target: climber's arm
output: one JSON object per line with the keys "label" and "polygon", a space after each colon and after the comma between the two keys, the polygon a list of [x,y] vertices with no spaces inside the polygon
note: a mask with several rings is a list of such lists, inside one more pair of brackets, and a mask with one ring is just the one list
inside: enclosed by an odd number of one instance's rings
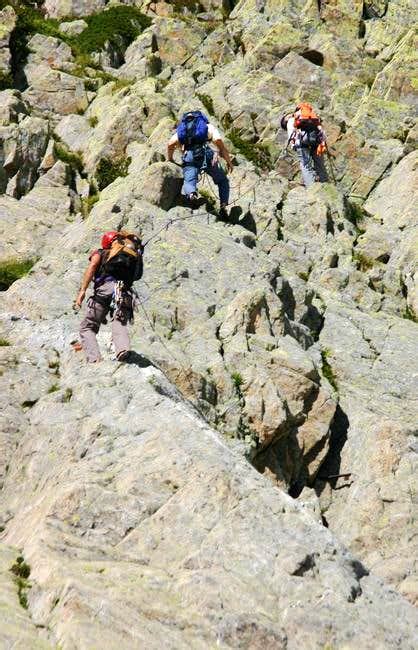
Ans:
{"label": "climber's arm", "polygon": [[85,297],[86,291],[89,285],[96,273],[99,267],[101,259],[100,253],[96,252],[91,256],[89,264],[87,268],[84,273],[82,281],[79,292],[75,301],[75,307],[81,307],[83,301]]}
{"label": "climber's arm", "polygon": [[232,161],[229,152],[226,147],[222,139],[220,138],[216,140],[214,140],[214,143],[218,149],[219,153],[224,160],[226,161],[228,170],[230,172],[232,172],[233,168]]}
{"label": "climber's arm", "polygon": [[180,145],[177,135],[178,134],[174,134],[169,141],[167,147],[167,159],[169,162],[173,162],[173,158],[175,149],[179,147]]}

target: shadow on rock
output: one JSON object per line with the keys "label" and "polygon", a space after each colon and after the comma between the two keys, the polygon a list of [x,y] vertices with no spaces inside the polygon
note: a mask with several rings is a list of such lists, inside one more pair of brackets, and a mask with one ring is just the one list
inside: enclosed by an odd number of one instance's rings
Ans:
{"label": "shadow on rock", "polygon": [[132,365],[135,365],[141,368],[146,368],[151,367],[158,368],[151,360],[144,356],[134,351],[131,351],[129,356],[125,363]]}

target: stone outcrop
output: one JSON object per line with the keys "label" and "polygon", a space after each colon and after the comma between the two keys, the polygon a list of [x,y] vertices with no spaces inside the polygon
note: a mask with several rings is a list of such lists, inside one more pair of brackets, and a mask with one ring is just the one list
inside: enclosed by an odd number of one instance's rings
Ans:
{"label": "stone outcrop", "polygon": [[[412,1],[313,3],[264,1],[132,2],[153,21],[113,59],[109,42],[88,55],[76,45],[92,13],[104,10],[106,2],[45,1],[27,35],[27,57],[10,59],[16,14],[6,7],[0,50],[4,84],[11,87],[11,68],[26,83],[0,91],[0,362],[1,366],[0,501],[0,646],[30,648],[273,648],[416,649],[418,642],[418,568],[416,552],[417,483],[416,402],[418,310],[416,193],[418,180],[414,107]],[[140,305],[131,329],[132,353],[129,364],[116,364],[107,327],[98,335],[104,361],[93,367],[74,350],[80,318],[71,308],[88,256],[105,230],[118,228],[140,231],[146,244],[144,279],[137,284]],[[223,134],[234,158],[228,219],[218,217],[216,188],[206,176],[199,181],[200,205],[191,211],[181,196],[182,167],[166,161],[166,145],[182,110],[202,109]],[[313,102],[323,117],[331,155],[327,162],[331,182],[305,189],[278,122],[302,98]],[[44,14],[59,21],[42,23]]]}
{"label": "stone outcrop", "polygon": [[11,72],[11,58],[10,47],[9,49],[11,35],[16,25],[16,16],[15,12],[11,6],[5,6],[0,12],[0,77],[3,86],[3,82],[4,78],[10,78]]}

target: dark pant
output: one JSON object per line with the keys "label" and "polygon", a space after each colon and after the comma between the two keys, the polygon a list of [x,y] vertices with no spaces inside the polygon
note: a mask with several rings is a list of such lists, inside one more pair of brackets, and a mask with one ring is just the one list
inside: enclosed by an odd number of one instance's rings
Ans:
{"label": "dark pant", "polygon": [[[109,280],[101,285],[94,294],[98,299],[103,301],[104,304],[91,298],[88,302],[87,313],[80,326],[80,339],[88,362],[100,361],[101,357],[97,341],[96,336],[109,311],[111,299],[115,285],[115,281]],[[114,318],[111,323],[113,345],[117,356],[122,351],[130,350],[130,343],[127,324],[128,320],[128,312],[119,319]]]}
{"label": "dark pant", "polygon": [[185,152],[183,156],[183,174],[184,180],[182,192],[186,196],[197,191],[197,184],[200,171],[205,171],[210,175],[214,182],[218,186],[219,198],[221,204],[228,204],[229,198],[229,181],[227,176],[221,166],[216,162],[213,164],[214,151],[207,146],[203,154],[195,155],[192,150]]}
{"label": "dark pant", "polygon": [[299,160],[303,181],[305,186],[308,187],[316,181],[323,182],[327,182],[328,178],[324,163],[323,156],[318,156],[315,151],[307,147],[297,147],[296,150]]}

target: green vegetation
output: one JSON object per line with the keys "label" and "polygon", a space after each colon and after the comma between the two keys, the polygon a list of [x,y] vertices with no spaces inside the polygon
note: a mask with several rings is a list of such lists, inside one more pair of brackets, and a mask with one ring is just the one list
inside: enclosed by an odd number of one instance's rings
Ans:
{"label": "green vegetation", "polygon": [[118,47],[122,42],[125,47],[131,43],[145,28],[151,25],[151,19],[143,14],[135,7],[122,5],[111,7],[107,10],[84,18],[88,26],[81,34],[69,40],[75,54],[87,54],[103,49],[106,42]]}
{"label": "green vegetation", "polygon": [[60,364],[59,360],[53,360],[55,361],[50,361],[48,364],[48,368],[54,372],[52,373],[60,377],[60,373],[59,368],[60,370]]}
{"label": "green vegetation", "polygon": [[62,143],[56,142],[54,144],[54,152],[56,157],[60,160],[68,164],[74,169],[80,173],[82,172],[84,165],[83,160],[81,154],[72,152],[65,146]]}
{"label": "green vegetation", "polygon": [[196,92],[197,96],[198,97],[204,106],[209,115],[213,116],[215,112],[214,111],[214,107],[212,98],[208,95],[197,93]]}
{"label": "green vegetation", "polygon": [[24,609],[28,609],[27,593],[31,586],[28,580],[31,571],[29,565],[25,562],[23,556],[18,556],[16,561],[9,570],[14,574],[14,580],[17,587],[18,593],[19,603]]}
{"label": "green vegetation", "polygon": [[327,379],[329,383],[336,392],[338,392],[338,387],[337,383],[336,378],[330,365],[328,360],[331,354],[331,353],[328,349],[324,349],[321,351],[322,363],[322,372],[323,376]]}
{"label": "green vegetation", "polygon": [[298,272],[297,274],[299,278],[306,282],[309,280],[310,273],[308,272],[300,271],[302,272]]}
{"label": "green vegetation", "polygon": [[213,194],[213,193],[209,191],[204,188],[199,188],[199,195],[203,197],[205,199],[207,211],[213,214],[216,214],[217,210],[217,205],[216,198]]}
{"label": "green vegetation", "polygon": [[30,271],[36,260],[12,260],[14,259],[0,263],[0,291],[5,291],[17,280],[24,276]]}
{"label": "green vegetation", "polygon": [[21,407],[24,408],[31,408],[36,404],[38,400],[36,399],[34,400],[25,400],[25,401],[21,403]]}
{"label": "green vegetation", "polygon": [[227,130],[231,128],[233,123],[232,117],[230,113],[228,112],[226,113],[225,113],[221,120],[222,125],[225,130]]}
{"label": "green vegetation", "polygon": [[[17,23],[11,37],[12,64],[14,76],[19,71],[26,61],[29,51],[27,43],[31,36],[37,33],[58,38],[70,46],[74,55],[81,66],[92,65],[90,58],[92,52],[101,51],[107,42],[118,48],[126,47],[147,27],[152,23],[151,19],[140,12],[138,8],[124,5],[111,7],[107,10],[83,18],[89,26],[79,35],[73,38],[59,32],[59,21],[55,19],[45,18],[41,10],[37,8],[36,3],[29,0],[0,0],[0,10],[9,4],[13,7],[17,15]],[[7,83],[9,79],[5,78],[2,83]]]}
{"label": "green vegetation", "polygon": [[64,392],[63,398],[63,402],[68,403],[71,399],[73,394],[73,390],[70,388],[66,388]]}
{"label": "green vegetation", "polygon": [[248,160],[253,163],[258,167],[262,169],[273,169],[274,165],[268,147],[256,141],[256,137],[254,137],[252,142],[243,139],[240,134],[240,129],[232,128],[227,134],[234,147]]}
{"label": "green vegetation", "polygon": [[94,191],[87,197],[82,199],[81,202],[81,212],[84,219],[87,218],[91,211],[95,203],[99,201],[100,195],[100,194]]}
{"label": "green vegetation", "polygon": [[11,345],[7,340],[1,337],[0,338],[0,347],[7,347]]}
{"label": "green vegetation", "polygon": [[8,74],[0,73],[0,91],[9,88],[13,86],[13,79],[11,74]]}
{"label": "green vegetation", "polygon": [[415,314],[413,310],[411,309],[409,305],[407,305],[405,310],[402,315],[403,318],[413,321],[414,323],[418,323],[418,318]]}
{"label": "green vegetation", "polygon": [[355,227],[358,235],[363,234],[364,230],[360,226],[365,221],[366,214],[362,207],[359,203],[352,200],[344,199],[347,218]]}
{"label": "green vegetation", "polygon": [[354,263],[355,261],[359,270],[364,272],[374,267],[375,260],[367,256],[360,252],[354,251],[352,256]]}
{"label": "green vegetation", "polygon": [[112,94],[114,94],[120,90],[126,88],[130,86],[134,83],[134,80],[130,79],[122,79],[114,78],[110,80],[114,81],[113,82],[112,90]]}
{"label": "green vegetation", "polygon": [[49,394],[56,392],[59,390],[59,384],[55,383],[49,387],[49,388],[47,392]]}
{"label": "green vegetation", "polygon": [[119,177],[125,177],[128,173],[128,169],[131,162],[131,158],[120,158],[112,161],[108,158],[102,158],[99,163],[95,175],[99,191],[102,190],[114,181]]}
{"label": "green vegetation", "polygon": [[91,116],[93,117],[88,118],[89,125],[93,128],[95,128],[96,127],[98,123],[98,119],[97,116]]}
{"label": "green vegetation", "polygon": [[238,372],[235,372],[231,374],[231,378],[237,391],[240,393],[240,388],[243,383],[243,379],[242,375]]}

